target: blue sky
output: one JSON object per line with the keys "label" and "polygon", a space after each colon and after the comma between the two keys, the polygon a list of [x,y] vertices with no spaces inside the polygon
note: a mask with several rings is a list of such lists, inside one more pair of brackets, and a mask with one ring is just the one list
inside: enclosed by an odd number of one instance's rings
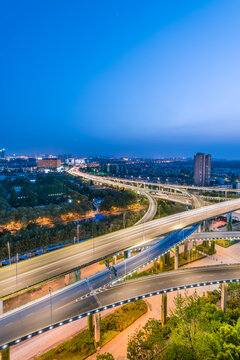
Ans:
{"label": "blue sky", "polygon": [[9,1],[1,2],[0,13],[1,48],[0,67],[0,135],[0,145],[15,153],[58,152],[76,153],[80,155],[151,156],[189,156],[198,151],[210,152],[217,158],[239,158],[240,114],[240,24],[239,20],[240,2],[236,0],[193,1],[129,0],[28,1]]}

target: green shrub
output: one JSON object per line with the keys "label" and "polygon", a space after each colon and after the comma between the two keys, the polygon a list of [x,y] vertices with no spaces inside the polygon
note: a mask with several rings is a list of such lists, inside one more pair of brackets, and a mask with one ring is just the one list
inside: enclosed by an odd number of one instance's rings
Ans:
{"label": "green shrub", "polygon": [[105,354],[98,354],[96,358],[96,360],[114,360],[114,356],[113,358],[112,354],[108,353],[103,353]]}
{"label": "green shrub", "polygon": [[61,344],[55,348],[55,353],[58,354],[62,353],[64,350],[65,349],[63,344]]}

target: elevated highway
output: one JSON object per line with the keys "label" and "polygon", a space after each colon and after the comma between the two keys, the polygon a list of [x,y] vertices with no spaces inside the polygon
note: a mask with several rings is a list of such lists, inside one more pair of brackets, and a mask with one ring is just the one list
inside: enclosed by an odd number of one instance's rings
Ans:
{"label": "elevated highway", "polygon": [[[213,267],[172,272],[168,274],[146,278],[107,289],[101,279],[96,288],[89,284],[89,279],[78,282],[56,292],[51,297],[46,296],[34,302],[0,316],[0,339],[2,347],[13,344],[52,328],[105,309],[109,306],[114,306],[143,297],[155,295],[169,291],[176,291],[182,288],[201,286],[228,281],[239,281],[240,273],[240,265]],[[240,209],[240,199],[233,200],[191,210],[164,218],[151,221],[146,224],[140,224],[100,238],[96,241],[96,245],[92,247],[93,241],[80,244],[81,250],[77,257],[78,263],[88,263],[100,256],[116,252],[124,248],[130,247],[144,240],[149,239],[196,224],[204,220]],[[53,264],[35,264],[33,269],[21,269],[20,280],[24,283],[38,279],[41,274],[53,266],[50,272],[59,273],[66,262],[66,257],[60,261],[56,260]],[[9,280],[14,282],[15,277],[0,273],[0,283],[2,291],[9,286]],[[163,240],[163,250],[157,249],[158,253],[166,252],[177,243]],[[145,254],[145,261],[148,257],[150,249],[140,254],[139,258]],[[72,263],[76,252],[68,260]],[[119,276],[123,270],[121,268]]]}
{"label": "elevated highway", "polygon": [[215,231],[217,232],[203,232],[199,233],[195,232],[195,233],[189,236],[189,240],[214,240],[225,239],[240,240],[240,231],[225,232],[219,231]]}
{"label": "elevated highway", "polygon": [[172,185],[144,182],[138,180],[117,178],[100,177],[100,176],[93,175],[79,171],[77,168],[72,168],[67,172],[73,176],[79,176],[88,180],[111,186],[116,186],[128,188],[134,190],[143,191],[140,185],[143,185],[145,193],[150,192],[159,198],[180,203],[182,204],[189,205],[195,208],[203,206],[203,203],[199,197],[193,194],[191,194],[185,189],[181,187],[177,188]]}
{"label": "elevated highway", "polygon": [[0,268],[0,296],[2,296],[31,285],[71,270],[85,265],[102,258],[138,244],[144,240],[149,240],[158,236],[169,233],[200,222],[204,220],[230,212],[240,208],[240,199],[236,199],[227,202],[223,202],[191,210],[159,219],[153,220],[145,224],[141,224],[125,229],[74,245],[57,251],[52,254],[43,255],[39,258],[24,261],[18,265],[18,280],[16,285],[16,265],[11,265],[5,268]]}
{"label": "elevated highway", "polygon": [[33,303],[7,313],[0,316],[0,350],[7,346],[12,345],[43,332],[97,312],[138,299],[161,294],[167,292],[171,292],[196,287],[223,283],[224,282],[239,282],[240,276],[240,264],[235,265],[226,265],[195,268],[174,271],[162,274],[136,279],[112,286],[105,291],[93,292],[86,298],[81,298],[78,288],[78,283],[68,286],[62,291],[57,291],[52,298],[52,324],[51,317],[50,296],[46,296]]}
{"label": "elevated highway", "polygon": [[[167,189],[174,190],[179,192],[183,192],[186,190],[203,191],[201,192],[207,191],[212,191],[224,193],[226,194],[230,192],[232,193],[236,193],[236,194],[240,193],[240,189],[235,189],[223,187],[207,187],[191,185],[179,185],[169,184],[157,182],[145,181],[139,178],[137,179],[130,178],[128,179],[124,178],[108,177],[101,177],[104,179],[110,179],[108,180],[119,182],[131,184],[136,183],[140,186],[147,187],[145,186],[157,187],[163,189]],[[94,176],[89,174],[83,172],[82,171],[83,177],[90,176]],[[75,171],[78,169],[74,168],[69,171]],[[95,175],[95,180],[100,177],[96,176]]]}

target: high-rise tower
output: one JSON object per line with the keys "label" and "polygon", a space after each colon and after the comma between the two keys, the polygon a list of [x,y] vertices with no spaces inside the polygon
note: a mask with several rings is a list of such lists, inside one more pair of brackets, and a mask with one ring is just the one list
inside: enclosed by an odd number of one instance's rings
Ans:
{"label": "high-rise tower", "polygon": [[209,154],[207,155],[203,153],[196,153],[194,157],[194,185],[201,186],[209,185],[211,176],[211,155]]}

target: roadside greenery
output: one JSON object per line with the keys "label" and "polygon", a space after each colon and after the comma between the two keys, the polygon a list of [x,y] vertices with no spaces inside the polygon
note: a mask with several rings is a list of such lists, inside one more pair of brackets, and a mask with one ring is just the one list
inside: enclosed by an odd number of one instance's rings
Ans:
{"label": "roadside greenery", "polygon": [[[96,344],[94,340],[94,329],[91,325],[89,329],[81,331],[78,335],[52,349],[37,359],[41,360],[81,360],[85,359],[92,354],[96,352],[98,346],[101,347],[107,343],[130,325],[146,312],[147,312],[147,306],[145,302],[141,300],[136,301],[125,305],[105,317],[101,321],[101,340],[99,344]],[[113,358],[111,354],[104,354],[100,355],[97,355],[99,360],[112,360]]]}
{"label": "roadside greenery", "polygon": [[140,359],[187,360],[240,360],[240,286],[237,284],[228,284],[228,293],[229,299],[227,303],[227,311],[225,315],[216,305],[220,298],[220,292],[215,290],[214,292],[208,292],[207,296],[199,297],[196,292],[192,295],[187,295],[183,296],[178,294],[175,299],[175,310],[171,312],[171,316],[164,328],[162,328],[160,322],[151,318],[146,325],[137,331],[131,336],[128,344],[127,357],[129,360]]}
{"label": "roadside greenery", "polygon": [[[219,197],[225,198],[225,194],[223,193],[218,192],[214,191],[202,191],[200,194],[200,195],[212,197],[217,197],[221,198]],[[238,194],[232,193],[228,191],[227,196],[229,198],[238,198],[239,196]]]}
{"label": "roadside greenery", "polygon": [[105,353],[103,354],[98,354],[96,358],[96,360],[114,360],[114,357],[109,353]]}
{"label": "roadside greenery", "polygon": [[174,203],[169,201],[161,200],[157,200],[158,208],[155,218],[158,218],[167,216],[172,215],[177,213],[182,212],[186,210],[186,206],[182,204]]}
{"label": "roadside greenery", "polygon": [[[0,186],[0,259],[8,257],[7,246],[9,241],[12,256],[14,255],[47,246],[61,243],[72,240],[76,235],[76,226],[75,221],[90,215],[94,209],[93,204],[93,199],[101,199],[100,210],[108,212],[104,220],[92,221],[83,221],[79,223],[79,230],[80,240],[98,236],[130,226],[139,220],[144,214],[144,209],[148,203],[146,199],[142,197],[138,197],[135,192],[128,190],[122,190],[118,191],[114,189],[108,188],[99,189],[84,182],[80,179],[76,179],[64,174],[52,174],[48,175],[38,175],[34,184],[28,178],[24,179],[18,178],[14,181],[4,180]],[[23,195],[24,199],[21,200],[21,207],[11,199],[15,196]],[[26,195],[34,192],[37,206],[33,207],[28,195]],[[1,209],[1,199],[4,201],[9,197],[10,200]],[[22,188],[18,194],[13,195],[16,187]],[[116,213],[115,215],[108,214],[114,209]],[[126,215],[117,213],[122,210]],[[48,196],[56,193],[60,196]],[[10,204],[17,206],[9,208]],[[138,211],[140,203],[142,210]],[[136,207],[131,207],[136,203]]]}
{"label": "roadside greenery", "polygon": [[[12,255],[18,254],[41,248],[56,244],[63,243],[67,241],[73,243],[73,239],[77,234],[77,225],[72,222],[67,224],[57,224],[53,227],[44,226],[40,226],[34,223],[30,223],[25,227],[22,228],[14,234],[7,231],[0,233],[0,259],[6,258],[8,255],[7,243],[9,242]],[[137,222],[143,215],[144,211],[142,210],[137,212],[131,211],[127,211],[123,222],[123,214],[108,215],[104,221],[94,222],[81,222],[79,229],[80,239],[88,239],[92,237],[96,237],[114,231],[121,230],[124,226],[126,227],[130,226]]]}
{"label": "roadside greenery", "polygon": [[[184,252],[179,253],[178,258],[178,266],[180,267],[192,262],[196,261],[204,257],[205,255],[200,253],[200,251],[206,254],[211,255],[215,253],[215,244],[213,240],[210,246],[208,241],[206,241],[202,244],[192,248],[193,249],[188,250],[186,256],[185,256]],[[132,279],[145,276],[156,274],[163,272],[169,271],[174,269],[174,256],[170,257],[170,252],[166,253],[168,254],[163,255],[160,259],[153,262],[152,266],[145,270],[133,273],[132,275],[127,277],[127,279]],[[112,261],[112,258],[109,258],[109,261]]]}

